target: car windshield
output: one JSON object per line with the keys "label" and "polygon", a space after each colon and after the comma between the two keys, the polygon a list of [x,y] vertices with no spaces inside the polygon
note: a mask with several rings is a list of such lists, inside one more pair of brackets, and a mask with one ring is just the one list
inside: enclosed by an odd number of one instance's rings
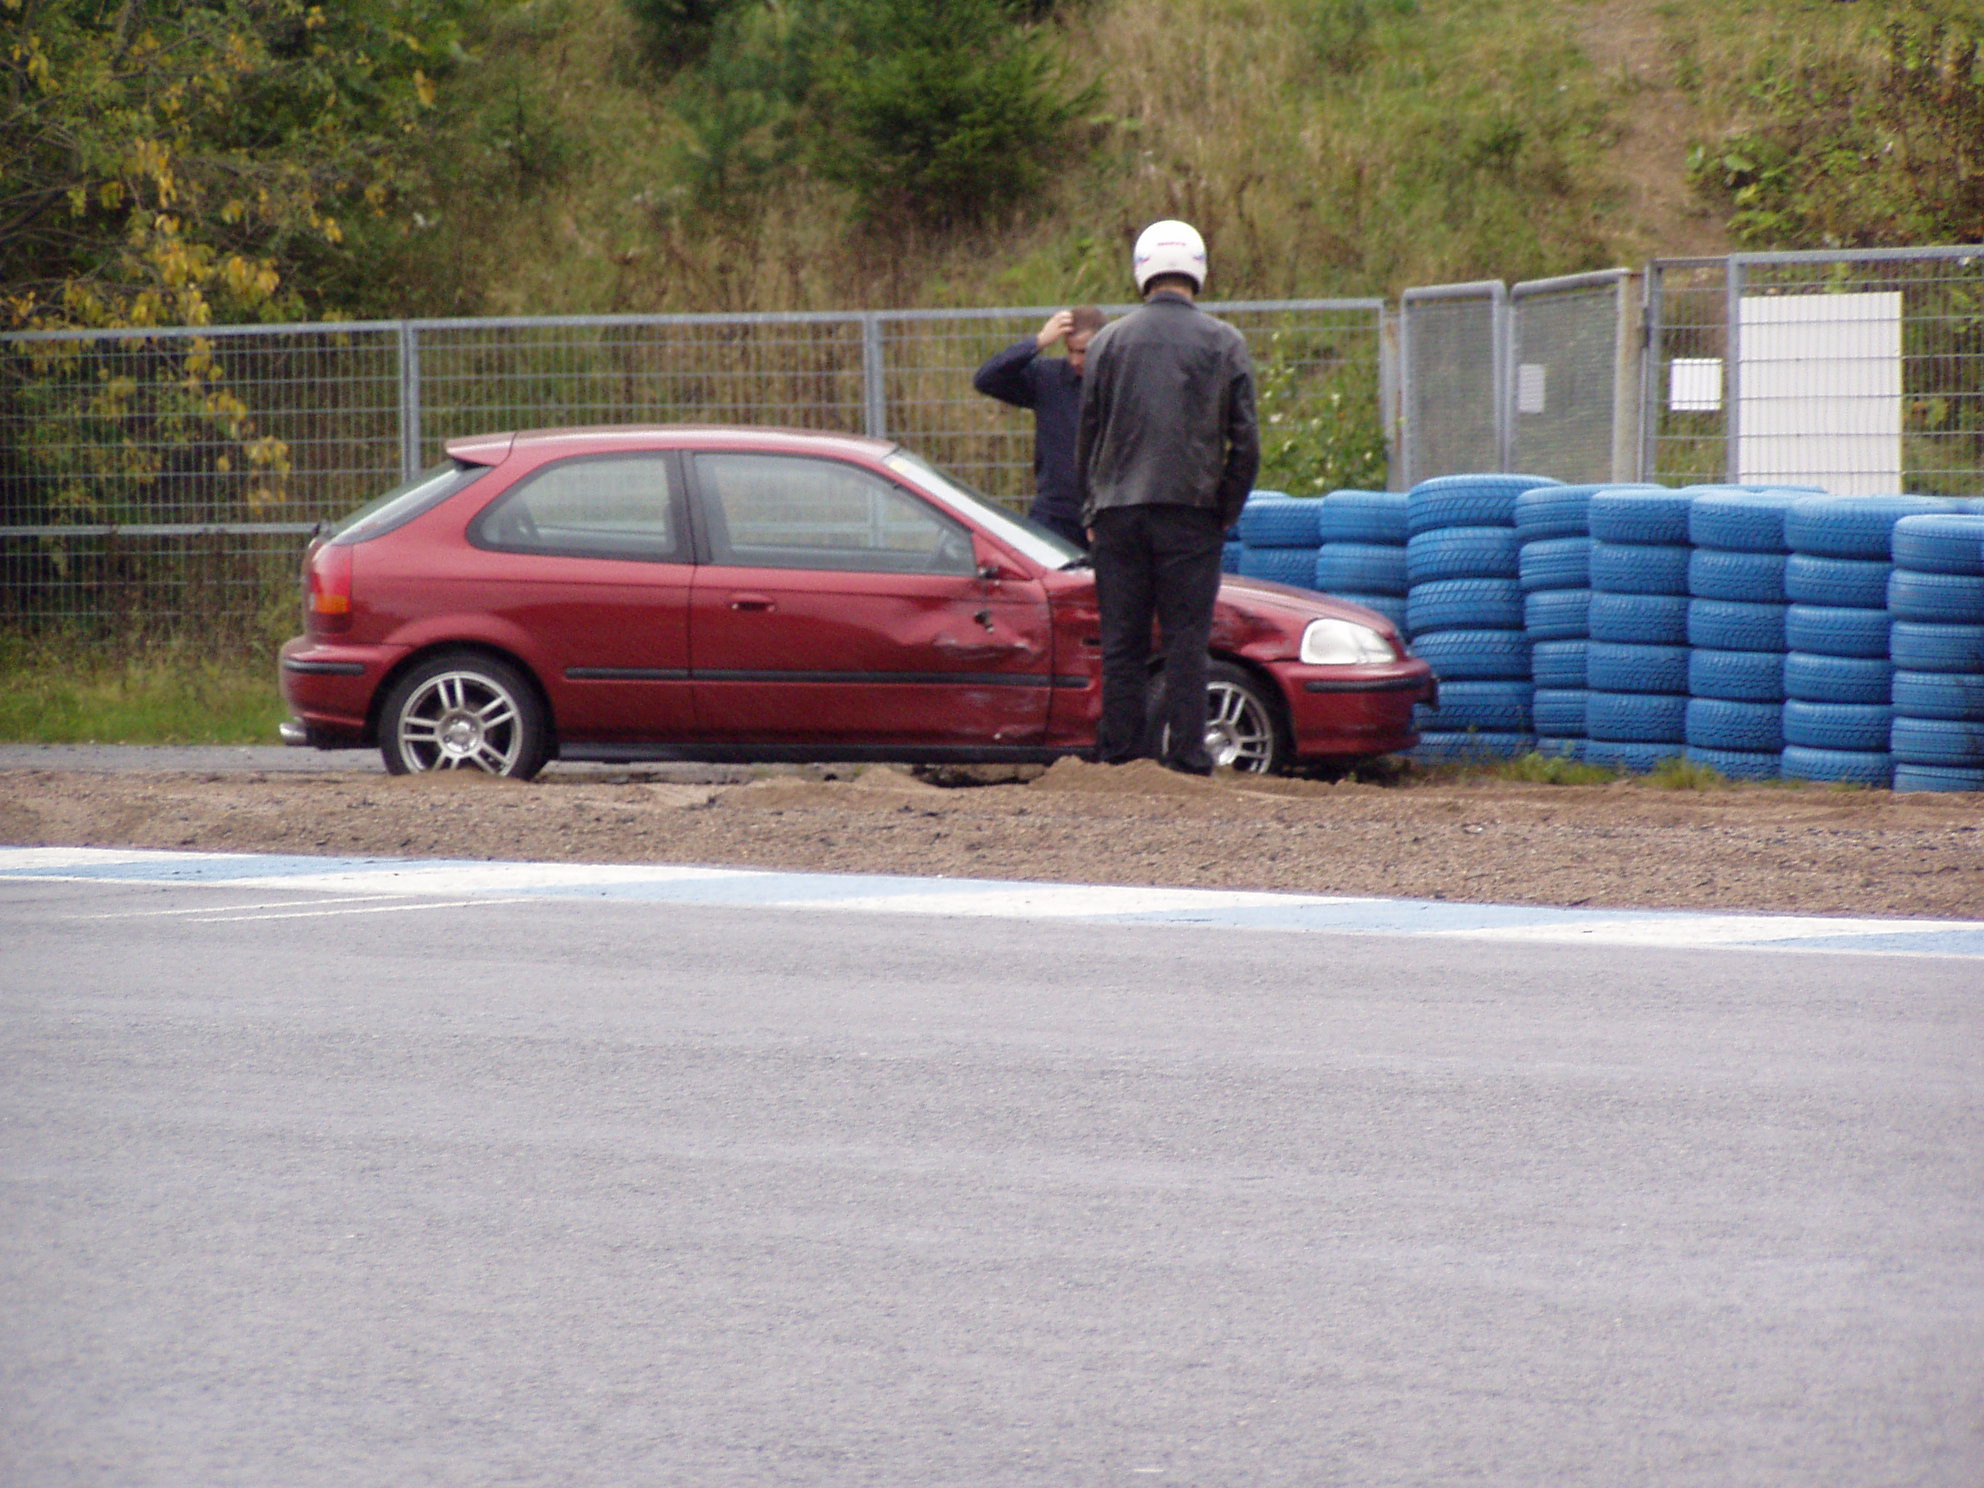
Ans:
{"label": "car windshield", "polygon": [[323,537],[327,544],[347,545],[369,540],[396,529],[436,506],[483,474],[488,467],[450,460],[429,469],[371,501],[325,529]]}
{"label": "car windshield", "polygon": [[899,448],[884,456],[884,464],[954,511],[981,526],[1031,560],[1047,568],[1068,568],[1086,565],[1087,557],[1078,546],[1026,518],[1015,514],[993,500],[917,456]]}

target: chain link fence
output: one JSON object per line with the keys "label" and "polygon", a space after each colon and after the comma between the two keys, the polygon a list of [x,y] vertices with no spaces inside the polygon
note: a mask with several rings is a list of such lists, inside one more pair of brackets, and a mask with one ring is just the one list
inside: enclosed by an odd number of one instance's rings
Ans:
{"label": "chain link fence", "polygon": [[[232,626],[246,636],[286,622],[298,555],[310,532],[439,459],[449,438],[510,428],[627,423],[740,423],[858,432],[898,439],[993,495],[1022,506],[1032,495],[1032,418],[975,393],[970,376],[991,353],[1035,332],[1055,306],[954,311],[458,320],[15,335],[0,339],[0,633],[205,634]],[[1383,429],[1385,305],[1377,300],[1208,303],[1247,336],[1263,375],[1263,418],[1324,431],[1350,401],[1358,424]]]}
{"label": "chain link fence", "polygon": [[1725,259],[1658,260],[1648,270],[1642,470],[1647,478],[1672,483],[1700,480],[1820,485],[1837,494],[1975,495],[1984,492],[1984,247],[1738,254]]}
{"label": "chain link fence", "polygon": [[[1031,494],[1032,420],[971,390],[971,373],[994,351],[1034,332],[1053,306],[945,311],[422,321],[17,335],[0,338],[0,634],[264,631],[286,623],[297,556],[309,532],[438,459],[448,438],[506,428],[629,422],[760,423],[896,437],[991,494],[1021,506]],[[1815,485],[1837,492],[1984,493],[1984,247],[1735,255],[1516,284],[1494,281],[1407,289],[1394,321],[1378,299],[1208,304],[1247,335],[1256,360],[1270,465],[1262,480],[1305,492],[1328,488],[1331,447],[1366,441],[1365,484],[1386,464],[1393,489],[1443,474],[1512,469],[1567,480],[1739,481]]]}

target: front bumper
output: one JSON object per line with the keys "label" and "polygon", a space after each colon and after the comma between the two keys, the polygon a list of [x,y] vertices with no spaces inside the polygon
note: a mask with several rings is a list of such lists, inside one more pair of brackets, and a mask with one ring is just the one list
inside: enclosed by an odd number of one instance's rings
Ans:
{"label": "front bumper", "polygon": [[1362,756],[1407,751],[1419,742],[1413,723],[1414,705],[1437,702],[1437,682],[1429,664],[1415,658],[1381,667],[1324,667],[1288,662],[1271,665],[1286,701],[1296,754],[1300,758]]}

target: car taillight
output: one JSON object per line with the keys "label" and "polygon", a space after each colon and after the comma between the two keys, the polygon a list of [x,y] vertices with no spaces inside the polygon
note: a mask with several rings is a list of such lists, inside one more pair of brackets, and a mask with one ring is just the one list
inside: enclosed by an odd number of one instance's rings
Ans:
{"label": "car taillight", "polygon": [[334,632],[346,630],[351,622],[352,549],[344,545],[325,545],[318,548],[306,558],[306,624],[314,632]]}

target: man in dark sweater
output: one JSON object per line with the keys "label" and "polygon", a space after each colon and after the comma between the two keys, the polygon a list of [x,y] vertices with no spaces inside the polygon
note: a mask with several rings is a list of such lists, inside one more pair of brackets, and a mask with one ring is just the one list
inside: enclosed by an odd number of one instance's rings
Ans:
{"label": "man in dark sweater", "polygon": [[[1103,324],[1102,312],[1092,306],[1081,306],[1053,314],[1036,334],[994,355],[975,374],[973,383],[978,392],[1016,406],[1034,410],[1036,431],[1035,472],[1037,495],[1028,516],[1082,548],[1088,545],[1075,478],[1075,442],[1085,356],[1090,339]],[[1042,354],[1059,342],[1065,342],[1066,356],[1056,359]]]}
{"label": "man in dark sweater", "polygon": [[[1206,275],[1205,247],[1197,231],[1183,222],[1163,221],[1144,230],[1133,252],[1133,272],[1145,304],[1100,332],[1090,349],[1077,438],[1077,477],[1092,542],[1102,643],[1102,706],[1096,757],[1113,764],[1159,753],[1167,768],[1209,775],[1213,765],[1206,746],[1208,652],[1225,532],[1237,521],[1259,469],[1259,442],[1252,366],[1245,339],[1236,329],[1196,308]],[[1147,689],[1153,619],[1162,633],[1164,696],[1161,718],[1149,719]]]}

